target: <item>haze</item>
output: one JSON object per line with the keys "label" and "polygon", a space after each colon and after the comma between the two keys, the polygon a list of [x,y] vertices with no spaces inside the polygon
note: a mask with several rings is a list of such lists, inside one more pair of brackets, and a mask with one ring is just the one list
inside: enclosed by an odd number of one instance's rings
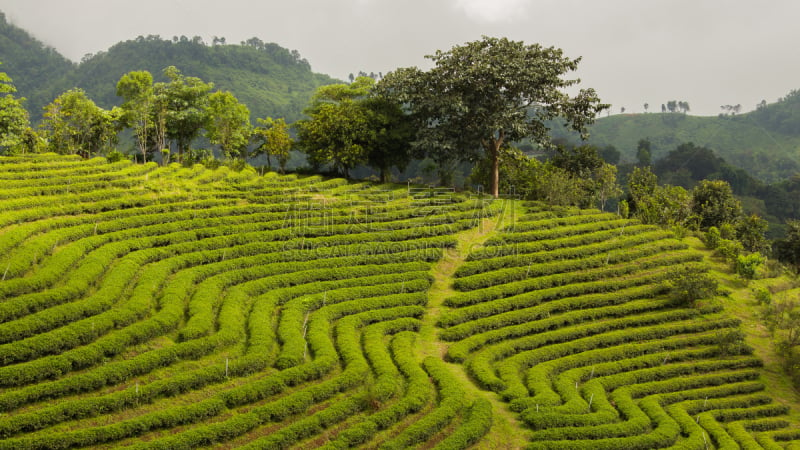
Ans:
{"label": "haze", "polygon": [[86,54],[105,50],[116,42],[144,35],[203,37],[208,44],[215,36],[225,37],[230,44],[254,37],[299,51],[315,70],[345,80],[349,74],[361,71],[383,73],[405,66],[428,67],[424,55],[488,35],[559,47],[570,57],[583,57],[578,74],[582,87],[595,87],[603,101],[613,104],[612,113],[617,115],[624,106],[628,113],[643,112],[646,101],[652,113],[669,100],[689,101],[692,115],[717,115],[724,104],[741,104],[743,111],[752,110],[761,99],[771,103],[800,86],[800,63],[795,46],[800,42],[800,28],[794,23],[800,15],[800,2],[789,0],[762,2],[691,0],[606,0],[601,2],[570,0],[313,0],[274,1],[142,0],[135,2],[115,0],[0,0],[0,8],[11,22],[23,28],[70,59],[78,61]]}

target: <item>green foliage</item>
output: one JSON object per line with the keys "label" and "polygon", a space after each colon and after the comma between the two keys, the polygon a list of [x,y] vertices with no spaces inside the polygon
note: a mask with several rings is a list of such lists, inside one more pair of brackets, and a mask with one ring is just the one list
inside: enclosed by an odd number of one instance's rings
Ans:
{"label": "green foliage", "polygon": [[610,145],[599,148],[598,154],[602,157],[605,162],[611,164],[616,165],[620,162],[620,158],[621,154],[617,148]]}
{"label": "green foliage", "polygon": [[568,73],[577,69],[580,58],[572,59],[565,57],[559,48],[544,48],[537,44],[528,45],[503,38],[482,37],[484,39],[457,46],[446,52],[439,51],[428,57],[435,66],[427,72],[414,68],[400,69],[387,75],[379,84],[380,90],[397,98],[398,102],[408,106],[418,126],[416,145],[439,161],[489,158],[492,163],[491,194],[497,196],[499,192],[499,163],[500,149],[508,143],[527,137],[539,144],[547,144],[551,140],[545,122],[561,116],[576,130],[583,134],[598,112],[606,108],[592,89],[582,89],[572,98],[563,89],[575,85],[579,80],[562,78]]}
{"label": "green foliage", "polygon": [[[710,149],[706,147],[699,147],[690,142],[680,145],[654,164],[654,172],[666,183],[681,185],[688,189],[693,187],[694,182],[711,178],[720,171],[724,161],[720,158]],[[685,169],[688,173],[688,179],[684,180],[675,176],[681,174]]]}
{"label": "green foliage", "polygon": [[[380,182],[390,182],[390,171],[393,166],[403,172],[415,154],[412,149],[411,143],[416,133],[410,116],[406,115],[400,104],[390,98],[373,94],[362,103],[369,113],[371,126],[375,131],[375,137],[370,146],[367,157],[367,164],[380,172]],[[421,156],[417,151],[416,156]]]}
{"label": "green foliage", "polygon": [[[329,76],[313,73],[308,62],[297,52],[253,38],[239,44],[230,44],[217,40],[212,46],[197,38],[178,37],[164,39],[159,36],[142,36],[116,44],[107,50],[85,56],[79,64],[73,63],[21,30],[7,23],[4,16],[0,24],[0,59],[8,63],[11,76],[17,80],[21,95],[29,99],[29,109],[36,123],[40,118],[40,111],[59,93],[77,87],[81,88],[103,108],[108,109],[121,104],[113,89],[120,76],[131,71],[143,70],[160,75],[165,67],[175,66],[188,76],[215,81],[219,89],[231,91],[252,109],[253,117],[283,117],[290,123],[302,117],[301,112],[318,86],[337,82]],[[155,81],[169,81],[168,77]]]}
{"label": "green foliage", "polygon": [[[492,420],[518,418],[528,428],[519,429],[530,448],[607,449],[626,448],[776,446],[800,437],[787,407],[765,394],[760,362],[743,342],[739,323],[714,300],[687,307],[695,299],[712,294],[702,256],[666,229],[595,210],[548,206],[539,202],[488,202],[456,195],[443,204],[421,204],[403,189],[313,176],[259,175],[247,168],[138,164],[54,155],[0,157],[0,269],[0,448],[68,448],[72,447],[199,448],[245,444],[249,448],[320,447],[328,449],[363,447],[456,449],[490,445],[481,440],[488,433],[502,444]],[[509,409],[496,417],[485,394],[465,387],[467,381],[494,390]],[[431,288],[451,280],[439,277],[442,268],[452,270],[455,295],[428,298]],[[504,224],[475,240],[482,219],[502,210]],[[465,261],[442,260],[445,248],[477,243]],[[784,326],[794,322],[794,300],[772,316]],[[789,351],[794,330],[775,326],[776,336]],[[527,159],[513,160],[523,168],[567,170]],[[737,231],[729,225],[720,230],[720,241]],[[778,309],[779,298],[761,304]],[[460,362],[470,378],[458,377]],[[446,341],[448,365],[440,357]]]}
{"label": "green foliage", "polygon": [[316,167],[331,165],[338,174],[348,176],[350,170],[358,164],[366,162],[370,150],[376,143],[377,131],[373,126],[372,113],[365,106],[364,101],[374,85],[374,79],[359,76],[352,84],[339,84],[320,87],[315,95],[312,104],[304,111],[310,118],[298,121],[295,125],[298,132],[298,145],[308,154],[310,162]]}
{"label": "green foliage", "polygon": [[208,101],[208,114],[209,120],[206,126],[206,136],[212,144],[218,145],[226,158],[243,159],[246,155],[246,148],[251,135],[250,114],[249,109],[236,98],[230,91],[217,91],[210,95]]}
{"label": "green foliage", "polygon": [[294,143],[285,120],[281,118],[276,120],[268,117],[264,119],[257,119],[258,125],[253,131],[253,135],[256,139],[258,146],[251,156],[256,156],[262,154],[266,155],[269,168],[272,168],[271,156],[275,156],[278,160],[280,171],[284,173],[286,164],[289,158],[289,153]]}
{"label": "green foliage", "polygon": [[560,168],[577,177],[589,177],[594,171],[603,166],[603,160],[599,155],[596,148],[588,145],[573,147],[567,147],[561,146],[557,147],[553,156],[550,161],[554,166]]}
{"label": "green foliage", "polygon": [[734,266],[735,272],[743,278],[747,280],[755,279],[759,268],[762,267],[765,262],[765,258],[761,254],[756,252],[757,253],[751,253],[747,255],[738,255],[734,262]]}
{"label": "green foliage", "polygon": [[679,270],[672,271],[670,282],[669,280],[671,298],[684,305],[689,305],[699,300],[711,298],[717,293],[718,282],[706,273],[694,270]]}
{"label": "green foliage", "polygon": [[[504,147],[500,150],[499,161],[499,179],[500,185],[499,190],[504,193],[517,193],[526,196],[533,191],[536,184],[536,175],[541,168],[541,164],[536,159],[528,157],[519,149],[512,147]],[[487,158],[483,158],[475,165],[471,174],[471,182],[486,187],[490,186],[492,165],[491,161]]]}
{"label": "green foliage", "polygon": [[40,126],[42,130],[43,136],[48,140],[48,149],[55,153],[71,155],[77,154],[87,158],[92,154],[103,154],[109,152],[116,143],[116,138],[119,127],[119,110],[107,111],[100,108],[79,89],[75,89],[63,93],[45,108],[44,118]]}
{"label": "green foliage", "polygon": [[637,144],[636,158],[639,166],[646,167],[650,166],[652,163],[652,155],[651,142],[646,139],[640,139]]}
{"label": "green foliage", "polygon": [[[46,45],[23,30],[10,23],[4,14],[0,11],[0,60],[5,63],[3,67],[8,70],[8,76],[14,79],[14,84],[19,96],[27,99],[27,106],[34,122],[38,122],[43,107],[50,102],[59,93],[76,85],[59,84],[55,81],[74,70],[76,65],[61,55],[52,47]],[[0,92],[8,87],[7,82],[0,81]]]}
{"label": "green foliage", "polygon": [[107,154],[106,158],[109,163],[113,163],[126,160],[128,159],[127,155],[117,150],[113,150]]}
{"label": "green foliage", "polygon": [[[629,205],[631,210],[635,215],[639,210],[644,208],[644,202],[646,198],[652,196],[658,185],[658,180],[656,175],[651,171],[649,167],[635,167],[632,172],[628,177],[628,182],[627,184],[629,196]],[[638,207],[639,203],[642,203],[642,207]]]}
{"label": "green foliage", "polygon": [[[16,90],[11,78],[4,72],[0,72],[0,152],[7,154],[13,154],[19,151],[24,153],[25,147],[25,135],[26,131],[29,127],[28,113],[23,106],[24,98],[18,99],[12,95]],[[3,16],[2,24],[5,24]]]}
{"label": "green foliage", "polygon": [[609,200],[618,198],[623,192],[621,187],[617,182],[617,166],[605,163],[596,169],[593,175],[593,190],[595,199],[600,210],[605,210],[606,204]]}
{"label": "green foliage", "polygon": [[752,252],[759,252],[766,253],[770,248],[769,242],[766,238],[766,234],[769,227],[768,222],[757,215],[751,213],[751,215],[740,218],[735,225],[737,238],[742,244],[745,250]]}
{"label": "green foliage", "polygon": [[118,96],[125,99],[121,107],[123,112],[122,119],[124,124],[133,128],[136,136],[137,144],[143,162],[147,161],[149,146],[149,139],[152,127],[151,110],[154,104],[153,81],[152,75],[146,71],[133,71],[122,76],[118,81],[116,91]]}
{"label": "green foliage", "polygon": [[16,92],[17,90],[13,83],[12,79],[8,75],[8,74],[4,72],[0,72],[0,94],[7,94]]}
{"label": "green foliage", "polygon": [[[690,141],[699,149],[713,149],[716,157],[724,158],[728,164],[744,169],[744,173],[764,182],[773,183],[788,179],[800,169],[800,164],[793,152],[800,144],[800,130],[797,125],[798,105],[800,101],[799,91],[795,90],[776,102],[750,112],[732,116],[710,117],[679,114],[631,114],[603,117],[591,126],[589,143],[600,147],[611,145],[621,150],[623,161],[637,162],[637,143],[644,139],[651,143],[650,155],[653,162],[666,157],[669,152]],[[554,126],[557,137],[565,137],[574,142],[578,141],[577,135]],[[727,168],[721,167],[726,179],[738,190],[733,176],[740,178]],[[692,162],[682,168],[692,172]],[[675,158],[675,163],[687,162]],[[677,180],[665,180],[674,184]]]}
{"label": "green foliage", "polygon": [[735,262],[740,254],[743,250],[743,246],[739,241],[730,239],[720,239],[720,240],[714,253],[730,261]]}
{"label": "green foliage", "polygon": [[534,172],[532,193],[528,198],[535,200],[540,200],[545,201],[549,204],[563,206],[588,206],[591,195],[591,186],[589,180],[574,175],[566,170],[551,164],[542,164],[536,166],[537,170]]}
{"label": "green foliage", "polygon": [[166,113],[164,126],[166,127],[166,137],[174,140],[178,148],[178,162],[182,162],[184,153],[187,152],[195,138],[197,138],[208,120],[208,101],[209,93],[213,87],[213,83],[207,83],[196,77],[186,77],[174,66],[169,66],[162,71],[169,79],[169,83],[158,83],[155,87],[157,93],[163,97]]}
{"label": "green foliage", "polygon": [[25,134],[29,127],[28,112],[23,106],[22,99],[16,98],[10,94],[0,94],[0,151],[4,154],[14,154],[18,152],[24,152],[25,147]]}
{"label": "green foliage", "polygon": [[652,173],[648,167],[636,167],[628,178],[628,191],[632,214],[643,222],[649,224],[659,224],[663,226],[690,226],[691,214],[690,208],[691,204],[689,194],[683,187],[666,185],[659,187],[656,175]]}
{"label": "green foliage", "polygon": [[711,226],[715,226],[719,227],[726,223],[729,224],[735,223],[742,214],[741,204],[734,196],[730,186],[727,182],[721,181],[702,180],[692,191],[692,202],[691,204],[692,212],[698,216],[701,229],[706,229]]}
{"label": "green foliage", "polygon": [[774,248],[776,254],[779,259],[789,264],[798,272],[800,272],[800,221],[796,220],[789,220],[787,223],[787,230],[785,238],[775,241]]}
{"label": "green foliage", "polygon": [[704,234],[704,241],[707,248],[713,250],[718,248],[722,240],[720,232],[718,228],[712,225]]}

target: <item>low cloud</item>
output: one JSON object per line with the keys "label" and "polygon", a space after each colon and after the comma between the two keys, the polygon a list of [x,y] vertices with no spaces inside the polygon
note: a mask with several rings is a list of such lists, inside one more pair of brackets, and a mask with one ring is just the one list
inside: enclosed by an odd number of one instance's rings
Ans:
{"label": "low cloud", "polygon": [[474,21],[487,23],[510,22],[526,13],[529,0],[455,0],[455,8],[462,11],[466,16]]}

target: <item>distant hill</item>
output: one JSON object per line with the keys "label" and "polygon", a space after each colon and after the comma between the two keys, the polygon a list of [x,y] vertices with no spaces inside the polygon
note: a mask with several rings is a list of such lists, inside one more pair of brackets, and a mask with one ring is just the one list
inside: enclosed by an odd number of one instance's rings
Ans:
{"label": "distant hill", "polygon": [[[640,139],[651,140],[653,160],[661,158],[682,143],[692,142],[697,145],[711,148],[731,164],[746,169],[749,173],[766,182],[773,182],[785,179],[800,171],[800,91],[794,91],[775,103],[761,106],[753,112],[732,116],[704,117],[673,113],[660,113],[617,115],[599,119],[590,131],[590,143],[599,146],[613,145],[621,152],[623,160],[635,161],[637,144]],[[575,136],[563,132],[560,127],[554,127],[557,136],[575,140]]]}
{"label": "distant hill", "polygon": [[194,76],[213,83],[217,89],[229,90],[250,109],[253,118],[267,116],[284,117],[289,121],[297,120],[317,86],[338,82],[329,76],[313,73],[308,62],[295,51],[291,51],[273,43],[266,43],[256,38],[232,45],[216,40],[211,46],[204,43],[201,38],[175,37],[169,40],[156,36],[139,37],[116,44],[107,50],[86,57],[78,64],[71,62],[24,31],[6,22],[5,16],[0,15],[0,58],[2,70],[11,76],[19,90],[19,95],[29,99],[26,105],[35,121],[40,117],[42,108],[62,92],[74,87],[81,87],[100,106],[108,108],[121,102],[115,93],[117,82],[123,74],[135,70],[148,70],[156,80],[166,81],[161,70],[173,64],[186,76]]}
{"label": "distant hill", "polygon": [[63,91],[58,91],[56,81],[75,70],[76,65],[61,55],[54,49],[45,45],[23,30],[7,22],[4,14],[0,12],[0,71],[5,72],[11,77],[18,90],[18,95],[27,98],[26,107],[35,116],[39,116],[42,107]]}

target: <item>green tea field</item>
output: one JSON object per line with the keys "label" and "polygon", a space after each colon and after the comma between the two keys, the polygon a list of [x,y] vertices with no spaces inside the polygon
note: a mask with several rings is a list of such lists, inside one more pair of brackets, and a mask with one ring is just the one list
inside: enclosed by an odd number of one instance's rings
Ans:
{"label": "green tea field", "polygon": [[554,207],[511,199],[492,200],[451,191],[303,176],[149,164],[43,155],[0,159],[0,449],[121,448],[232,448],[505,449],[800,448],[798,410],[770,393],[760,358],[738,341],[741,325],[717,298],[687,305],[669,295],[669,281],[676,269],[705,271],[704,254],[665,230],[599,211]]}

